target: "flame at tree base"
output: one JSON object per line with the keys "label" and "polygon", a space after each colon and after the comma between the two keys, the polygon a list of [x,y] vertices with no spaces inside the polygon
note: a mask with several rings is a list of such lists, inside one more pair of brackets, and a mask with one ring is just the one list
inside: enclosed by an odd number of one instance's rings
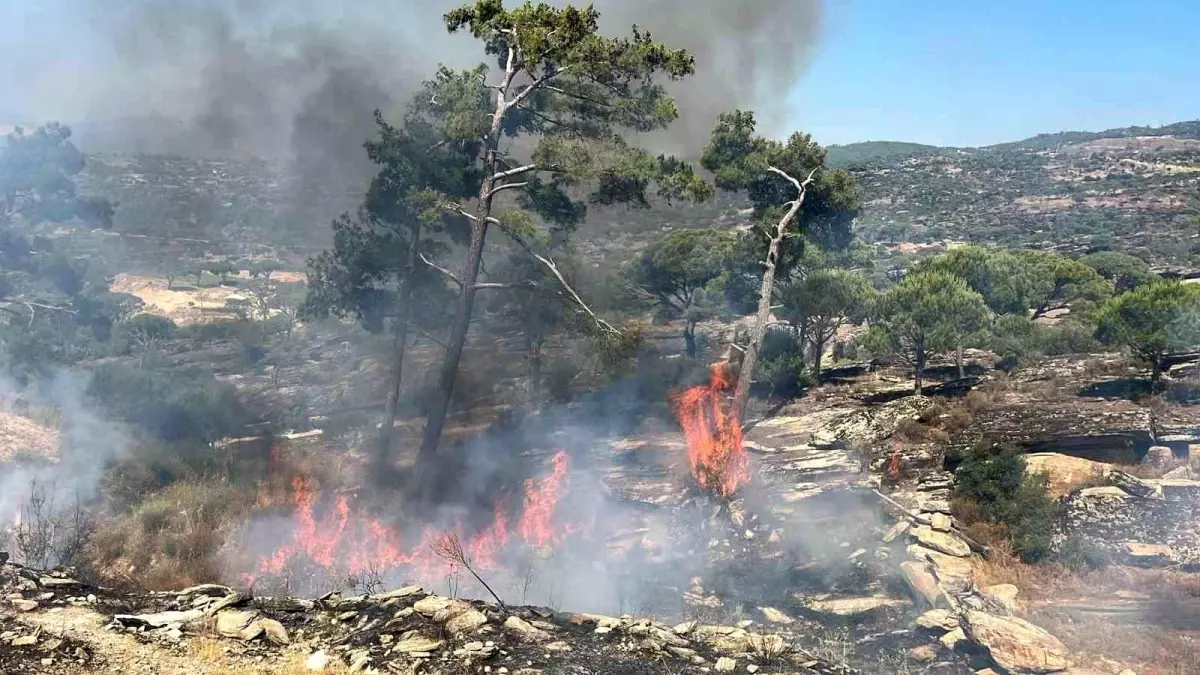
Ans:
{"label": "flame at tree base", "polygon": [[683,429],[687,445],[691,474],[701,487],[712,491],[720,497],[729,497],[750,480],[747,459],[743,444],[742,425],[736,411],[726,410],[722,400],[724,393],[733,387],[732,369],[728,361],[721,361],[710,366],[711,375],[709,384],[695,386],[676,396],[673,402],[675,411]]}

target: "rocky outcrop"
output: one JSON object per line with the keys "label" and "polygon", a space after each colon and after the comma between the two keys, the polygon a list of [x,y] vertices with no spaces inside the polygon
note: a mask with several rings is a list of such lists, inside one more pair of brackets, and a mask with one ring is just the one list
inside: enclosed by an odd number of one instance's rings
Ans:
{"label": "rocky outcrop", "polygon": [[1082,485],[1095,483],[1104,480],[1112,470],[1113,465],[1058,453],[1032,453],[1023,456],[1027,474],[1041,474],[1046,477],[1050,495],[1057,498],[1064,496]]}
{"label": "rocky outcrop", "polygon": [[1050,673],[1064,671],[1070,666],[1067,649],[1060,640],[1044,630],[1022,619],[1011,617],[1000,617],[976,611],[968,611],[964,616],[964,626],[967,637],[985,649],[994,662],[1012,673]]}

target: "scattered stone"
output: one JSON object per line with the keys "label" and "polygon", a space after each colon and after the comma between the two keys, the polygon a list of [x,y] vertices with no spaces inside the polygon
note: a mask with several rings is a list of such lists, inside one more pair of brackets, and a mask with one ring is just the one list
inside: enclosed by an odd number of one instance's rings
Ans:
{"label": "scattered stone", "polygon": [[930,518],[931,523],[929,527],[938,532],[950,532],[952,522],[950,516],[943,513],[934,513]]}
{"label": "scattered stone", "polygon": [[258,623],[261,627],[268,641],[275,645],[284,646],[290,644],[290,638],[286,629],[281,623],[273,619],[261,619]]}
{"label": "scattered stone", "polygon": [[607,626],[598,626],[593,632],[596,634],[606,634],[611,633],[613,629]]}
{"label": "scattered stone", "polygon": [[438,612],[451,606],[455,601],[445,597],[431,595],[421,599],[412,605],[412,608],[423,615],[431,617]]}
{"label": "scattered stone", "polygon": [[305,663],[306,670],[316,672],[323,672],[328,664],[329,658],[327,654],[322,650],[318,650],[307,657]]}
{"label": "scattered stone", "polygon": [[573,650],[565,641],[556,641],[544,645],[543,648],[549,651],[555,651],[568,652]]}
{"label": "scattered stone", "polygon": [[[518,632],[528,637],[543,637],[545,632],[522,619],[516,616],[509,616],[503,624],[505,628]],[[597,628],[605,628],[611,630],[613,626],[606,624],[600,626]]]}
{"label": "scattered stone", "polygon": [[37,645],[37,636],[21,636],[13,639],[10,643],[10,645],[16,647]]}
{"label": "scattered stone", "polygon": [[418,585],[409,585],[390,591],[370,596],[371,601],[382,604],[390,600],[409,597],[423,593],[422,587]]}
{"label": "scattered stone", "polygon": [[1121,471],[1113,470],[1108,475],[1110,481],[1125,492],[1133,496],[1146,499],[1158,497],[1159,489],[1155,486],[1141,479]]}
{"label": "scattered stone", "polygon": [[451,635],[458,636],[467,634],[486,624],[487,622],[487,616],[478,610],[472,608],[459,613],[446,622],[446,629]]}
{"label": "scattered stone", "polygon": [[900,520],[893,524],[883,535],[881,540],[885,543],[890,543],[910,530],[912,524],[907,520]]}
{"label": "scattered stone", "polygon": [[64,588],[77,587],[83,585],[79,581],[69,578],[47,577],[42,577],[37,581],[42,587],[51,588]]}
{"label": "scattered stone", "polygon": [[938,648],[933,645],[920,645],[909,650],[908,657],[911,660],[923,663],[932,662],[937,658],[938,652]]}
{"label": "scattered stone", "polygon": [[947,592],[954,594],[964,594],[973,588],[974,580],[974,569],[969,559],[953,556],[914,544],[908,547],[908,553],[915,560],[929,562],[938,581]]}
{"label": "scattered stone", "polygon": [[901,566],[901,571],[904,579],[915,599],[931,608],[948,607],[948,601],[933,574],[929,572],[925,563],[914,561],[905,561]]}
{"label": "scattered stone", "polygon": [[150,614],[134,615],[117,615],[113,617],[116,622],[125,627],[137,627],[160,628],[175,625],[182,625],[203,618],[205,612],[198,610],[188,610],[186,611],[169,611]]}
{"label": "scattered stone", "polygon": [[[697,626],[697,621],[688,621],[675,625],[672,629],[675,634],[680,635],[686,635],[694,630]],[[760,608],[766,615],[766,610],[768,609],[779,614],[779,616],[786,618],[788,620],[782,623],[790,623],[792,620],[776,610],[769,608]],[[770,620],[770,615],[767,616]]]}
{"label": "scattered stone", "polygon": [[928,629],[937,629],[945,631],[951,631],[961,626],[958,617],[950,611],[943,609],[934,609],[926,612],[916,619],[916,624],[920,627]]}
{"label": "scattered stone", "polygon": [[439,648],[443,645],[443,640],[435,636],[427,635],[419,631],[412,630],[403,634],[393,647],[393,651],[403,653],[432,652]]}
{"label": "scattered stone", "polygon": [[760,669],[758,665],[754,664],[748,664],[746,667],[747,672],[752,674],[757,673],[759,669]]}
{"label": "scattered stone", "polygon": [[828,600],[816,600],[808,602],[808,608],[813,611],[825,614],[844,617],[866,614],[883,609],[909,605],[910,601],[884,596],[869,596],[865,597],[840,598]]}
{"label": "scattered stone", "polygon": [[30,612],[36,610],[39,606],[38,602],[34,600],[16,599],[10,599],[9,602],[14,608],[21,612]]}
{"label": "scattered stone", "polygon": [[969,557],[971,553],[970,547],[963,541],[956,536],[948,532],[938,532],[927,526],[922,526],[913,529],[911,533],[925,547],[950,555],[958,557]]}
{"label": "scattered stone", "polygon": [[719,657],[713,669],[718,672],[733,672],[736,668],[737,663],[734,659],[727,657]]}
{"label": "scattered stone", "polygon": [[793,623],[794,619],[781,611],[772,607],[757,607],[768,622],[786,625]]}
{"label": "scattered stone", "polygon": [[997,606],[1009,613],[1015,612],[1018,608],[1017,598],[1019,591],[1017,586],[1010,584],[997,584],[980,589],[980,595]]}
{"label": "scattered stone", "polygon": [[1067,649],[1060,640],[1034,624],[1016,617],[999,617],[976,611],[970,611],[965,614],[966,635],[975,643],[987,650],[993,661],[1007,671],[1025,673],[1049,673],[1063,671],[1069,666]]}
{"label": "scattered stone", "polygon": [[966,639],[966,635],[963,629],[961,628],[956,628],[948,632],[939,638],[939,642],[944,649],[953,650],[958,643]]}

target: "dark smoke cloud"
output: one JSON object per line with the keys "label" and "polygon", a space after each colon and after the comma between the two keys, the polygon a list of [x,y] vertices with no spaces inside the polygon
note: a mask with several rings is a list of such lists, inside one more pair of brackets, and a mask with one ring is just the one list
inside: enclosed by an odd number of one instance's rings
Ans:
{"label": "dark smoke cloud", "polygon": [[[349,5],[308,0],[128,0],[115,4],[92,0],[50,0],[33,9],[6,9],[10,35],[0,35],[9,74],[7,91],[0,91],[0,109],[26,122],[59,119],[75,123],[84,148],[181,154],[270,156],[298,160],[302,167],[326,166],[311,179],[363,170],[361,143],[372,132],[371,113],[376,108],[394,111],[439,62],[461,67],[478,62],[483,56],[469,38],[446,35],[440,15],[457,0],[363,0]],[[784,131],[786,94],[805,68],[817,31],[817,0],[762,0],[746,3],[723,0],[597,1],[606,32],[626,32],[634,22],[672,44],[695,51],[700,75],[687,85],[674,87],[686,113],[664,142],[673,152],[692,153],[702,144],[718,112],[737,106],[758,109],[769,129]]]}

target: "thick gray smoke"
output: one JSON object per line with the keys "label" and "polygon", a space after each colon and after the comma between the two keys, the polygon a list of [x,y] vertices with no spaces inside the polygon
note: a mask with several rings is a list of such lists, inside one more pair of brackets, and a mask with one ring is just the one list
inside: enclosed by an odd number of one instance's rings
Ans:
{"label": "thick gray smoke", "polygon": [[[439,63],[463,67],[483,60],[479,45],[467,37],[446,35],[440,16],[459,0],[364,0],[346,5],[308,0],[132,0],[115,4],[86,0],[50,0],[36,8],[5,8],[9,36],[0,33],[9,78],[0,98],[0,109],[19,123],[58,119],[74,123],[85,149],[197,154],[272,156],[295,160],[310,180],[361,175],[364,161],[360,143],[372,133],[372,110],[394,110]],[[637,2],[630,0],[598,0],[606,33],[626,33],[634,22],[672,44],[695,51],[700,73],[689,85],[676,87],[685,117],[661,143],[670,151],[693,155],[702,144],[718,112],[737,106],[758,109],[768,130],[783,131],[787,93],[806,67],[817,29],[817,0],[762,0],[746,4],[721,0]]]}

